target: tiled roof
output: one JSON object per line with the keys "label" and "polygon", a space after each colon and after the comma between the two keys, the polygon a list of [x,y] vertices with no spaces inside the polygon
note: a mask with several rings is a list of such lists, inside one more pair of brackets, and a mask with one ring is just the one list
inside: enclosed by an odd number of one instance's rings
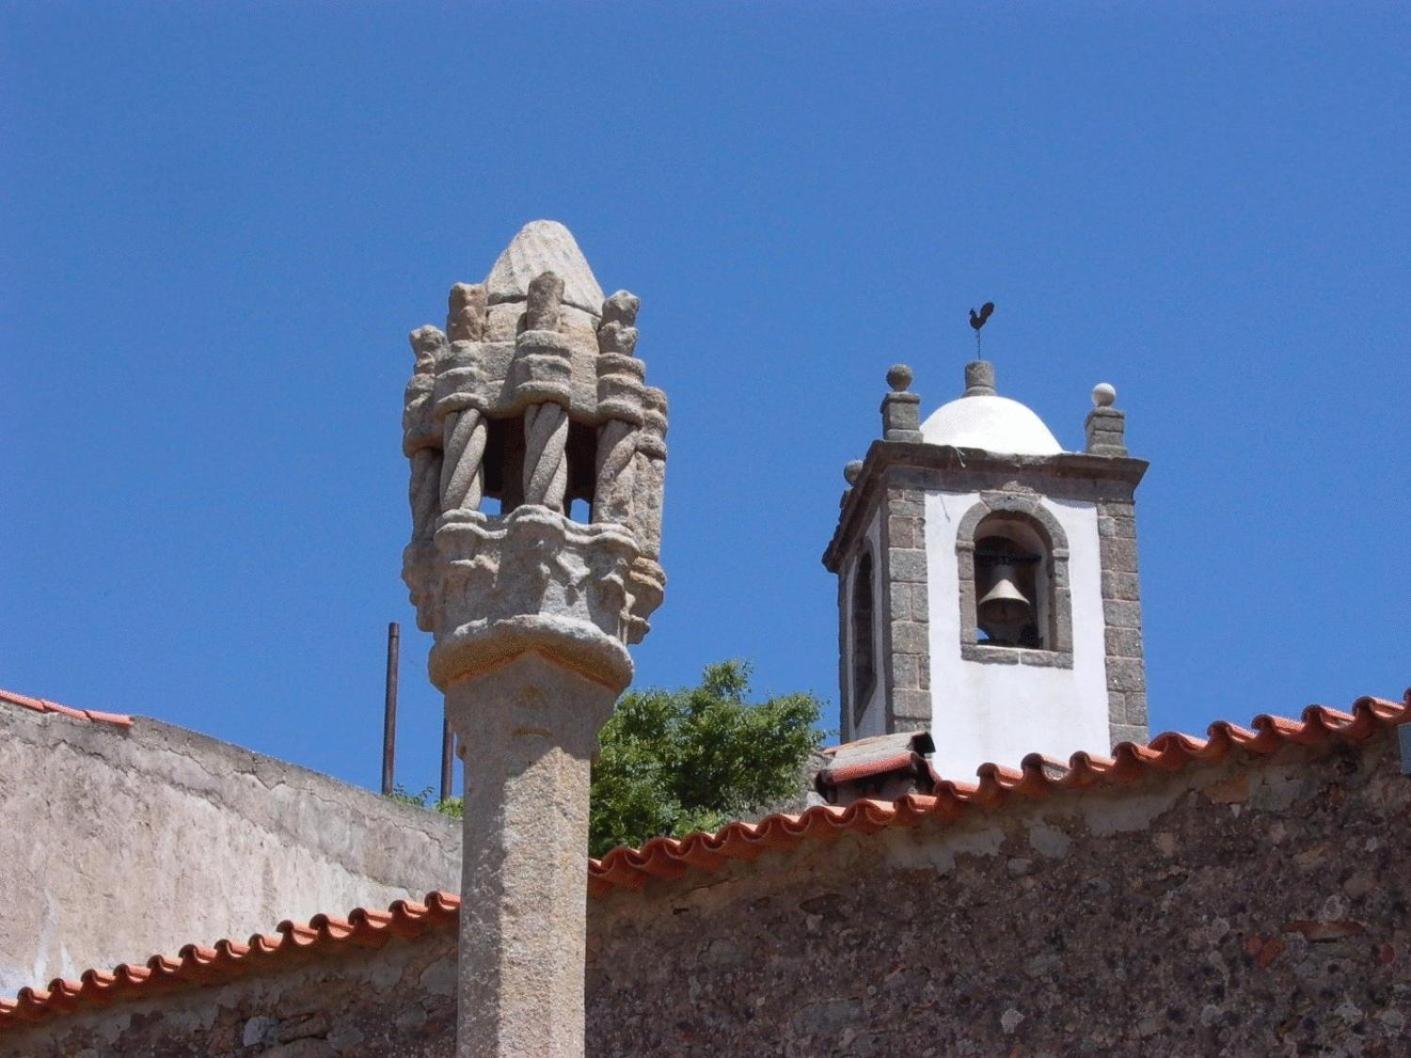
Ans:
{"label": "tiled roof", "polygon": [[845,832],[868,833],[890,826],[906,826],[928,818],[948,821],[977,806],[990,808],[1016,798],[1036,798],[1067,790],[1129,783],[1155,773],[1177,771],[1193,763],[1218,762],[1235,750],[1266,756],[1289,744],[1313,745],[1332,741],[1361,742],[1383,728],[1411,720],[1411,692],[1403,703],[1369,697],[1356,700],[1350,714],[1320,706],[1307,707],[1300,720],[1263,715],[1254,718],[1251,730],[1223,721],[1212,724],[1205,739],[1170,731],[1143,745],[1120,743],[1110,758],[1079,752],[1065,763],[1034,754],[1025,757],[1018,771],[987,762],[977,769],[978,783],[960,783],[936,776],[932,795],[910,794],[889,803],[864,799],[847,806],[815,806],[798,815],[772,815],[756,823],[736,822],[713,834],[696,833],[683,838],[654,837],[639,849],[619,848],[590,863],[589,893],[599,896],[616,888],[638,889],[650,878],[677,878],[693,868],[713,869],[732,859],[753,860],[766,850],[789,849],[806,840],[834,837]]}
{"label": "tiled roof", "polygon": [[133,719],[128,715],[73,708],[50,700],[32,697],[0,689],[0,702],[4,702],[43,713],[57,713],[73,718],[108,724],[121,727],[130,727]]}
{"label": "tiled roof", "polygon": [[337,949],[379,947],[392,937],[414,937],[457,920],[460,897],[446,892],[431,892],[422,904],[399,899],[385,911],[356,908],[343,918],[320,914],[305,924],[283,921],[272,935],[253,934],[246,943],[225,939],[209,947],[185,945],[175,959],[155,954],[142,965],[121,964],[109,972],[86,970],[78,981],[56,979],[45,989],[22,988],[15,1000],[0,999],[0,1030],[92,1004],[147,998],[165,986],[176,984],[217,984],[283,960],[296,953]]}
{"label": "tiled roof", "polygon": [[[638,889],[650,878],[678,878],[693,869],[715,869],[729,860],[753,860],[766,851],[792,848],[804,841],[831,838],[848,832],[862,834],[930,819],[947,822],[976,807],[995,808],[1017,799],[1039,798],[1064,791],[1129,784],[1154,774],[1175,772],[1192,765],[1218,763],[1236,751],[1265,757],[1287,746],[1361,742],[1386,729],[1411,721],[1411,692],[1402,703],[1371,697],[1358,698],[1348,713],[1311,705],[1298,720],[1261,714],[1248,729],[1225,722],[1212,723],[1205,739],[1177,733],[1160,734],[1145,746],[1121,743],[1111,759],[1078,752],[1066,764],[1034,754],[1023,759],[1019,771],[985,763],[977,771],[978,783],[960,783],[936,777],[935,795],[908,795],[890,803],[864,800],[845,807],[815,806],[798,815],[775,814],[755,823],[735,822],[713,834],[694,834],[682,839],[654,838],[638,849],[619,848],[589,863],[589,892],[597,897],[617,889]],[[83,1005],[151,995],[161,984],[215,984],[300,952],[379,946],[392,936],[415,936],[456,921],[460,900],[453,894],[433,891],[422,904],[398,900],[386,912],[355,908],[345,919],[320,914],[305,924],[282,922],[274,935],[254,935],[246,944],[224,939],[210,947],[186,946],[175,959],[155,955],[142,966],[120,965],[109,973],[88,969],[77,982],[56,979],[45,989],[23,989],[14,1000],[0,1000],[0,1031]]]}

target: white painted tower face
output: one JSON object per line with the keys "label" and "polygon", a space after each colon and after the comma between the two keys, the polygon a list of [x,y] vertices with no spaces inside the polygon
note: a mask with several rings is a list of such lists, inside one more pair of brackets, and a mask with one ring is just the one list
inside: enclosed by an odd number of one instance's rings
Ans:
{"label": "white painted tower face", "polygon": [[1146,739],[1146,708],[1132,494],[1147,464],[1128,457],[1111,386],[1099,385],[1088,420],[1085,452],[1065,452],[1042,420],[1024,404],[996,394],[992,365],[979,361],[966,366],[966,392],[919,422],[919,399],[908,391],[910,371],[898,366],[888,375],[894,391],[883,401],[884,434],[864,460],[849,464],[839,526],[823,560],[839,576],[841,727],[843,741],[908,729],[929,728],[936,746],[933,764],[942,775],[966,778],[985,761],[1016,767],[1029,752],[1065,759],[1077,750],[1106,755],[1117,741]]}

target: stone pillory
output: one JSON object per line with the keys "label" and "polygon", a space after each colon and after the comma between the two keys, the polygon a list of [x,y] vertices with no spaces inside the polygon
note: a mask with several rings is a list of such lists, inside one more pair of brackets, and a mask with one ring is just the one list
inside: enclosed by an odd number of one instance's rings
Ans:
{"label": "stone pillory", "polygon": [[600,727],[633,674],[627,645],[642,640],[666,581],[659,560],[666,426],[666,395],[644,384],[644,363],[635,357],[638,299],[623,290],[606,299],[570,232],[559,223],[540,221],[527,225],[500,256],[484,283],[452,287],[446,332],[427,325],[410,334],[415,367],[405,398],[404,450],[411,462],[412,539],[404,554],[404,574],[422,629],[434,635],[429,667],[461,746],[474,748],[475,769],[466,775],[457,1056],[577,1058],[583,1054],[583,976],[589,769]]}

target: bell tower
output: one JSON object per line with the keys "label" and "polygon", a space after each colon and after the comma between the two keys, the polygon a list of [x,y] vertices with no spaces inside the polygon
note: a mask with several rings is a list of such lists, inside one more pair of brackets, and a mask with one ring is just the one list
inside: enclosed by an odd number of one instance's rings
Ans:
{"label": "bell tower", "polygon": [[1065,451],[1041,419],[1027,406],[998,394],[993,363],[977,359],[965,366],[965,391],[922,421],[909,367],[897,364],[886,374],[890,390],[882,402],[882,434],[863,459],[848,463],[838,525],[822,560],[838,578],[841,730],[843,742],[906,730],[929,729],[936,745],[934,763],[941,775],[963,777],[987,761],[1013,766],[1032,751],[1064,759],[1077,749],[1106,755],[1116,742],[1146,740],[1147,714],[1133,494],[1148,464],[1127,454],[1124,415],[1109,384],[1095,386],[1081,453]]}

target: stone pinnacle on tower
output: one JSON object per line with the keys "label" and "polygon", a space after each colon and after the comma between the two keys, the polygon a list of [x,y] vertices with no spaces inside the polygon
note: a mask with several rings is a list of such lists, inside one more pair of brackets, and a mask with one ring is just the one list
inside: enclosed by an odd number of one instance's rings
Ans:
{"label": "stone pinnacle on tower", "polygon": [[[428,665],[466,762],[457,1058],[582,1058],[584,1045],[584,972],[589,771],[599,731],[633,672],[627,645],[641,640],[665,590],[659,556],[666,425],[666,395],[644,384],[644,365],[635,355],[638,299],[623,290],[606,299],[569,230],[554,221],[528,223],[500,256],[484,283],[452,287],[446,333],[427,325],[410,335],[416,365],[404,399],[404,450],[411,461],[412,538],[404,553],[404,575],[422,628],[435,636]],[[587,520],[573,519],[575,500],[586,504]]]}

